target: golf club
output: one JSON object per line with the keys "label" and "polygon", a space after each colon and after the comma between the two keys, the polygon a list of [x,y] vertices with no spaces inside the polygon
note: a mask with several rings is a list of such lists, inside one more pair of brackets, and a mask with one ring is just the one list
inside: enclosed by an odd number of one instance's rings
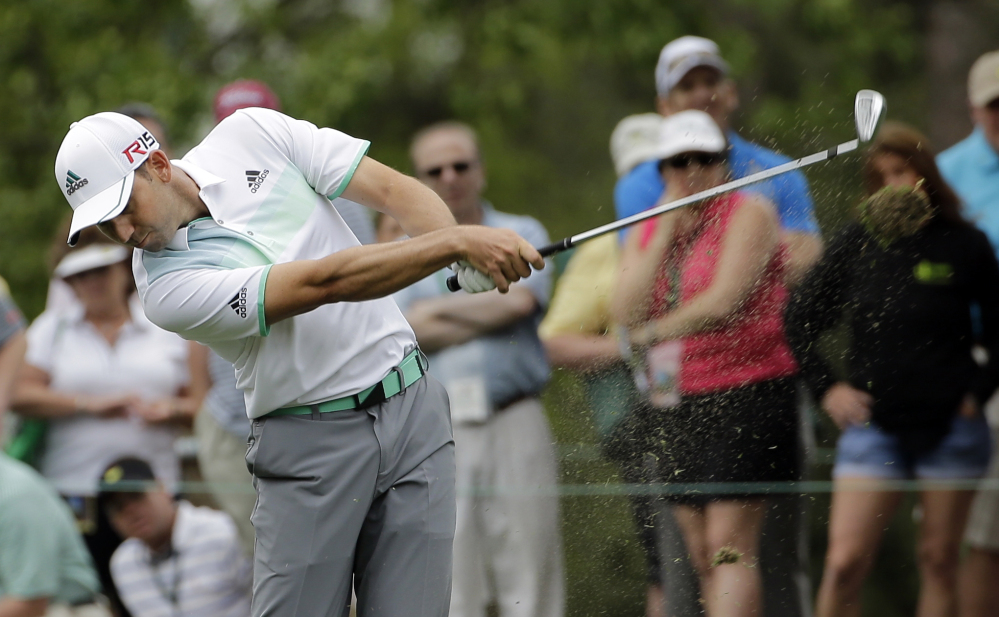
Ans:
{"label": "golf club", "polygon": [[[840,155],[857,149],[861,143],[865,143],[871,140],[886,109],[886,101],[880,93],[867,89],[858,91],[855,98],[855,125],[857,138],[822,151],[718,186],[672,202],[666,203],[629,217],[563,239],[538,249],[539,253],[545,257],[561,252],[588,240],[620,229],[676,209],[765,180],[816,163],[828,160]],[[455,275],[447,279],[447,289],[454,292],[461,288]]]}

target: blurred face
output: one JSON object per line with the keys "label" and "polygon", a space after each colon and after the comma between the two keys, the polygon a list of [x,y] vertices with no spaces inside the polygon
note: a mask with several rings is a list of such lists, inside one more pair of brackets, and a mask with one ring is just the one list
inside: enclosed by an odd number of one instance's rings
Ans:
{"label": "blurred face", "polygon": [[458,222],[468,222],[478,216],[482,191],[485,187],[485,176],[476,145],[472,138],[463,131],[455,129],[443,129],[424,136],[413,147],[411,153],[417,177],[425,184],[436,192],[451,210]]}
{"label": "blurred face", "polygon": [[164,544],[171,536],[176,506],[170,496],[162,488],[144,493],[124,493],[115,495],[109,499],[106,509],[112,526],[123,538],[136,538],[153,547],[158,547]]}
{"label": "blurred face", "polygon": [[916,187],[922,178],[908,163],[903,157],[892,153],[882,153],[875,156],[872,160],[872,167],[881,177],[883,186],[904,187]]}
{"label": "blurred face", "polygon": [[728,125],[728,118],[738,105],[738,99],[733,83],[714,67],[700,66],[690,70],[666,96],[658,98],[658,111],[664,116],[692,109],[707,112],[724,130]]}
{"label": "blurred face", "polygon": [[110,306],[127,304],[129,276],[128,266],[124,262],[86,271],[70,276],[64,279],[88,312],[102,311]]}
{"label": "blurred face", "polygon": [[116,217],[98,225],[99,229],[112,240],[131,247],[152,251],[162,250],[172,239],[179,228],[188,222],[179,196],[165,183],[169,181],[171,169],[165,154],[158,150],[153,152],[144,166],[147,173],[136,172],[131,195],[125,209]]}
{"label": "blurred face", "polygon": [[725,155],[718,153],[692,152],[680,154],[665,160],[661,164],[661,174],[672,195],[672,199],[679,199],[718,186],[726,181],[728,170]]}
{"label": "blurred face", "polygon": [[984,107],[972,107],[972,116],[974,123],[981,127],[988,142],[997,153],[999,153],[999,99],[996,99]]}

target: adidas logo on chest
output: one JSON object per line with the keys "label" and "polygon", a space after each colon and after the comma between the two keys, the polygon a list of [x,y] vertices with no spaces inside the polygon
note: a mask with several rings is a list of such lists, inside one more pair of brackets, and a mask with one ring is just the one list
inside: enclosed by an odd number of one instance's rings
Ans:
{"label": "adidas logo on chest", "polygon": [[262,170],[246,170],[245,175],[251,193],[255,194],[260,188],[269,174],[269,170],[266,169]]}

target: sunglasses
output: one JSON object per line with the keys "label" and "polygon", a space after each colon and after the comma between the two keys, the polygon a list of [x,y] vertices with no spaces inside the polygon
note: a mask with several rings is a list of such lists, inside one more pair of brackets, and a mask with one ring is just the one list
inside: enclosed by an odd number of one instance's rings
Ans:
{"label": "sunglasses", "polygon": [[722,153],[687,153],[672,157],[663,161],[663,164],[676,169],[684,169],[695,163],[703,167],[707,167],[717,165],[723,163],[727,160],[727,156]]}
{"label": "sunglasses", "polygon": [[436,179],[441,176],[445,169],[452,168],[457,175],[462,175],[468,171],[475,163],[471,161],[461,161],[441,166],[434,167],[423,171],[421,175]]}

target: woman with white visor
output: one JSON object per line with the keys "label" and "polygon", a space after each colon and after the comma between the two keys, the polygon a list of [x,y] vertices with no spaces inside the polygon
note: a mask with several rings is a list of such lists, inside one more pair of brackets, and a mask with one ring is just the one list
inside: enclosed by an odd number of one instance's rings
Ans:
{"label": "woman with white visor", "polygon": [[[796,365],[783,333],[782,311],[788,297],[782,279],[786,259],[774,206],[757,194],[733,192],[650,219],[630,230],[624,245],[612,311],[616,321],[627,329],[626,341],[642,361],[638,379],[660,414],[652,441],[662,483],[688,485],[688,490],[665,496],[659,505],[672,509],[700,580],[701,594],[708,617],[762,615],[758,546],[765,505],[765,490],[754,483],[796,480],[799,464],[795,383]],[[692,109],[669,116],[662,123],[658,156],[666,189],[660,201],[671,202],[724,183],[729,175],[726,138],[709,115]],[[722,491],[710,486],[722,482]]]}
{"label": "woman with white visor", "polygon": [[12,401],[13,410],[27,420],[45,420],[45,430],[33,462],[69,503],[76,514],[106,591],[114,603],[115,596],[107,567],[112,553],[120,542],[94,504],[100,476],[112,461],[130,455],[150,461],[156,474],[170,487],[180,479],[179,461],[173,447],[180,424],[189,424],[198,406],[189,393],[189,343],[149,323],[135,300],[129,249],[109,243],[97,230],[91,231],[72,250],[65,246],[63,233],[56,236],[54,276],[66,281],[77,300],[45,311],[29,326],[27,354]]}

